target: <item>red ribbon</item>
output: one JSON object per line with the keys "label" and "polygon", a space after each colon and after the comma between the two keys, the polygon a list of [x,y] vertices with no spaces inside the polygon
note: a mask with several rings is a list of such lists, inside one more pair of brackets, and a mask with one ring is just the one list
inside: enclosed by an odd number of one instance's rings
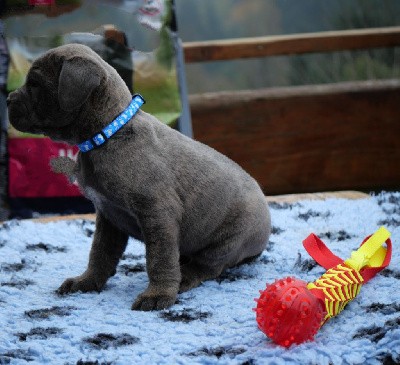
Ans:
{"label": "red ribbon", "polygon": [[[329,250],[325,244],[319,237],[312,233],[303,241],[303,245],[306,250],[309,254],[316,262],[327,270],[332,268],[344,262],[344,260],[339,257],[335,255]],[[379,272],[388,266],[390,262],[392,253],[392,243],[389,237],[385,242],[387,246],[387,250],[385,258],[381,266],[373,267],[365,267],[361,269],[360,273],[364,280],[364,282],[367,282],[375,276]],[[371,236],[367,236],[363,241],[360,246],[361,247]]]}

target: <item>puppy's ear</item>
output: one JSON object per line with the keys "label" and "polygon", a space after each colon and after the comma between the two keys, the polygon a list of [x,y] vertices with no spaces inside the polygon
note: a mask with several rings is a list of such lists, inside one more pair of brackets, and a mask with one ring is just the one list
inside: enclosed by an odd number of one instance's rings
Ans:
{"label": "puppy's ear", "polygon": [[72,58],[74,59],[64,61],[61,70],[59,77],[58,94],[58,98],[61,109],[67,111],[72,111],[83,105],[87,100],[94,89],[100,85],[101,77],[99,73],[99,67],[98,67],[90,61],[79,58]]}

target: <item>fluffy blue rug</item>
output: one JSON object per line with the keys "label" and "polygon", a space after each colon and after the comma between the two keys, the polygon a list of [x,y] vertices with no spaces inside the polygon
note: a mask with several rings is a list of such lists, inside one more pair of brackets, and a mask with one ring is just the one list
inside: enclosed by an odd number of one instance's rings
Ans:
{"label": "fluffy blue rug", "polygon": [[[144,246],[139,242],[131,241],[115,276],[110,279],[104,291],[99,294],[77,294],[61,297],[54,293],[65,278],[79,274],[85,269],[94,229],[94,222],[81,220],[53,222],[45,224],[28,221],[11,221],[3,223],[0,229],[0,364],[262,364],[387,364],[400,363],[400,193],[383,193],[376,196],[359,200],[331,199],[324,201],[303,201],[293,204],[271,204],[273,231],[269,248],[254,262],[227,271],[217,280],[205,282],[200,287],[178,296],[178,301],[171,309],[158,312],[138,312],[129,310],[133,300],[148,285],[145,270]],[[315,341],[285,349],[274,344],[258,329],[252,309],[255,305],[254,300],[267,283],[289,275],[312,282],[326,271],[316,264],[303,249],[302,240],[312,233],[317,234],[336,255],[346,259],[365,237],[382,225],[392,232],[393,254],[391,265],[363,287],[359,296],[349,304],[341,314],[324,325],[316,336]]]}

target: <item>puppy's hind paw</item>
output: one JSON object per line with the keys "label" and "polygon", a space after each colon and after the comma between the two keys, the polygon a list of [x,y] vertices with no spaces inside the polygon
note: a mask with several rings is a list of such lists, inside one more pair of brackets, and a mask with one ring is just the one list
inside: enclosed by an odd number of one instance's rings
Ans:
{"label": "puppy's hind paw", "polygon": [[82,275],[77,277],[73,278],[66,279],[60,287],[56,291],[57,294],[62,295],[70,293],[79,292],[77,291],[84,292],[94,292],[92,291],[100,292],[103,286],[103,285],[99,283],[94,279],[86,275]]}
{"label": "puppy's hind paw", "polygon": [[165,309],[170,307],[174,304],[176,300],[176,296],[160,295],[155,295],[151,296],[144,293],[141,293],[132,305],[131,309],[134,310],[146,311],[159,310]]}

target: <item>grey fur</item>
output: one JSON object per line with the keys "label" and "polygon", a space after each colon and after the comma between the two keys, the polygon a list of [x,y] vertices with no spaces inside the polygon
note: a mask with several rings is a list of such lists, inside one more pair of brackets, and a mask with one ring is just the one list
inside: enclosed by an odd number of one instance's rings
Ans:
{"label": "grey fur", "polygon": [[[110,276],[114,275],[120,258],[125,249],[129,236],[143,240],[146,246],[146,261],[149,284],[147,289],[136,298],[131,309],[151,310],[169,307],[175,302],[178,293],[198,286],[202,281],[217,277],[223,270],[260,254],[266,246],[271,230],[270,214],[266,200],[257,182],[231,160],[216,151],[177,132],[143,111],[139,111],[126,126],[101,147],[87,153],[79,153],[76,164],[64,157],[52,162],[53,170],[65,174],[71,179],[76,178],[84,194],[93,201],[97,211],[96,228],[87,269],[82,275],[66,280],[59,289],[60,293],[100,291]],[[8,96],[10,122],[19,130],[45,134],[53,139],[77,144],[93,136],[125,109],[131,99],[130,92],[116,71],[86,46],[71,44],[50,50],[34,62],[28,75],[26,84]]]}

